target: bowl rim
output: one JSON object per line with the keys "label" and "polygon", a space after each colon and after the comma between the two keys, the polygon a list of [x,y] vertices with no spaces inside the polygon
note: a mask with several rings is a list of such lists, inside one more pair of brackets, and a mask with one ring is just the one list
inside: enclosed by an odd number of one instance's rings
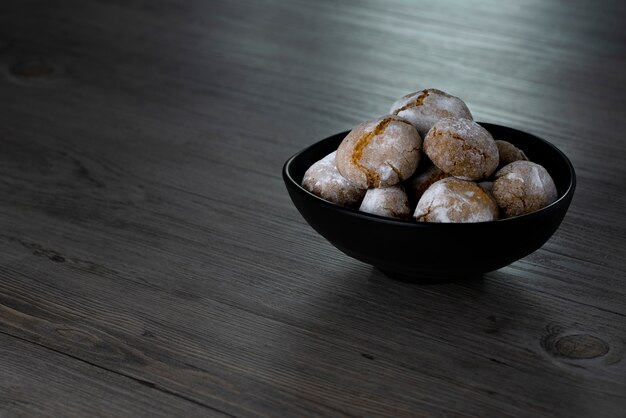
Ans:
{"label": "bowl rim", "polygon": [[517,222],[521,220],[530,220],[552,210],[556,206],[566,199],[570,198],[575,190],[576,184],[576,175],[573,165],[567,156],[558,148],[547,140],[530,133],[514,128],[493,123],[483,122],[476,122],[488,130],[489,126],[510,130],[527,136],[531,136],[553,149],[565,162],[569,170],[570,177],[570,181],[564,193],[556,200],[549,205],[530,213],[507,218],[490,221],[458,223],[418,222],[414,220],[413,216],[407,220],[396,219],[360,211],[357,209],[341,206],[328,201],[310,192],[303,187],[291,176],[290,169],[293,162],[301,155],[319,145],[319,143],[339,135],[347,135],[351,130],[339,132],[324,138],[299,151],[286,160],[283,166],[283,178],[295,186],[298,191],[318,200],[321,205],[333,210],[337,210],[351,216],[367,220],[373,220],[398,226],[418,228],[430,227],[434,226],[444,228],[468,228],[479,226],[510,223]]}

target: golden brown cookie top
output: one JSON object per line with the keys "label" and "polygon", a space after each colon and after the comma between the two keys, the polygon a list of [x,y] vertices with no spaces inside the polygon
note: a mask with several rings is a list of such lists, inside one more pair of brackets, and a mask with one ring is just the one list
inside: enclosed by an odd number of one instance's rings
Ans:
{"label": "golden brown cookie top", "polygon": [[394,103],[389,113],[403,117],[415,126],[422,139],[434,124],[439,120],[443,118],[458,118],[473,119],[472,115],[467,106],[460,98],[450,95],[440,90],[431,88],[419,91],[406,95]]}
{"label": "golden brown cookie top", "polygon": [[417,206],[414,216],[417,221],[424,222],[458,223],[463,222],[484,222],[496,220],[498,216],[498,208],[493,198],[482,188],[473,182],[449,177],[436,182],[424,193]]}
{"label": "golden brown cookie top", "polygon": [[362,123],[356,127],[344,138],[337,151],[337,168],[342,175],[358,186],[363,188],[386,187],[396,184],[412,175],[418,165],[420,157],[421,138],[413,126],[405,120],[396,116],[388,115],[375,120]]}
{"label": "golden brown cookie top", "polygon": [[366,192],[366,188],[360,188],[343,177],[336,168],[336,151],[313,164],[304,174],[302,185],[305,189],[318,196],[330,202],[344,206],[350,206],[354,205],[360,201]]}
{"label": "golden brown cookie top", "polygon": [[505,166],[496,173],[493,185],[493,195],[498,205],[507,217],[518,216],[538,210],[554,202],[558,196],[557,189],[551,176],[543,166],[529,161],[515,161]]}
{"label": "golden brown cookie top", "polygon": [[435,165],[447,174],[467,180],[480,180],[488,177],[496,170],[499,160],[498,148],[493,138],[489,132],[477,123],[468,119],[458,119],[446,118],[437,122],[428,133],[424,141],[424,151]]}

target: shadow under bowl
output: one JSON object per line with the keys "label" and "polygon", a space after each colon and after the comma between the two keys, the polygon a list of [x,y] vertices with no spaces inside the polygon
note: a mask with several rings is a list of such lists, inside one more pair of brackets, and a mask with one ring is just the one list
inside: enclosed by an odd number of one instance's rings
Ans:
{"label": "shadow under bowl", "polygon": [[283,168],[283,178],[292,201],[309,225],[338,249],[351,257],[374,266],[388,275],[405,281],[428,282],[446,281],[479,276],[487,272],[499,269],[539,249],[559,227],[570,205],[576,186],[575,171],[569,159],[558,149],[547,141],[526,132],[494,124],[480,123],[495,139],[505,140],[522,149],[529,159],[545,167],[554,180],[559,196],[554,203],[537,211],[521,216],[489,222],[471,223],[434,223],[397,220],[361,212],[325,201],[300,186],[305,172],[311,165],[336,149],[349,131],[331,136],[307,148],[288,159]]}

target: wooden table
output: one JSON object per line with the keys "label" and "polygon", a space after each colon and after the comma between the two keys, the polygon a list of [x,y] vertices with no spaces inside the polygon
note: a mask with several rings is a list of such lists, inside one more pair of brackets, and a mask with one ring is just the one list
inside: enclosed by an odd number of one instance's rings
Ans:
{"label": "wooden table", "polygon": [[[187,0],[78,1],[12,0],[0,2],[0,417],[18,416],[232,416],[619,417],[626,417],[626,138],[626,7],[624,2],[576,0],[471,1],[257,1]],[[395,98],[425,87],[440,88],[465,99],[478,120],[511,126],[545,137],[566,153],[576,167],[579,183],[575,199],[560,229],[540,251],[478,280],[423,286],[392,281],[371,267],[341,254],[307,225],[290,202],[281,178],[281,165],[290,155],[322,138],[387,112]]]}

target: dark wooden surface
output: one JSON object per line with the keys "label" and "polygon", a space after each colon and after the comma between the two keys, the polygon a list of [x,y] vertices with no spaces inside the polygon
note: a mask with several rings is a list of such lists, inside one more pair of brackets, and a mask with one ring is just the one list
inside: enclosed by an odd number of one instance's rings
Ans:
{"label": "dark wooden surface", "polygon": [[[623,2],[577,0],[471,1],[214,1],[84,1],[9,0],[0,2],[0,416],[429,416],[626,417],[626,138],[626,7]],[[427,286],[399,283],[337,251],[307,226],[290,202],[280,176],[281,164],[292,154],[319,139],[386,112],[399,95],[432,86],[465,98],[477,119],[523,129],[549,139],[571,157],[580,180],[574,202],[560,229],[540,251],[479,280]]]}

